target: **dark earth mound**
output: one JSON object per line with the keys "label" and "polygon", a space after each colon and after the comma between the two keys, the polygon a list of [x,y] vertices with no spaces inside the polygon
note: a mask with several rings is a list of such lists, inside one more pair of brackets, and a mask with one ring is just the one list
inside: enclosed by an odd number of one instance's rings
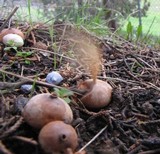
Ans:
{"label": "dark earth mound", "polygon": [[[79,105],[76,98],[80,96],[75,94],[68,97],[71,100],[70,105],[74,114],[74,120],[72,124],[78,133],[79,141],[79,145],[77,151],[89,142],[91,142],[85,149],[88,154],[134,154],[138,153],[143,154],[160,153],[160,51],[144,46],[136,46],[131,43],[124,40],[122,38],[114,37],[114,40],[107,38],[102,39],[91,36],[98,41],[103,52],[103,65],[101,73],[98,77],[99,79],[106,80],[112,85],[113,89],[112,101],[108,106],[98,111],[90,111]],[[39,93],[54,92],[53,86],[45,83],[44,79],[48,73],[54,70],[59,71],[64,78],[63,82],[59,86],[68,88],[73,87],[80,81],[91,77],[81,67],[77,67],[77,64],[70,50],[70,45],[68,41],[63,38],[63,33],[65,29],[65,24],[60,23],[56,23],[53,27],[54,32],[53,39],[49,32],[50,27],[38,24],[31,27],[28,23],[18,26],[26,35],[25,46],[17,51],[22,52],[33,52],[30,54],[26,54],[17,56],[17,52],[13,48],[9,52],[4,51],[4,47],[1,43],[0,54],[0,153],[5,154],[40,154],[44,153],[40,147],[37,139],[39,131],[34,129],[27,125],[23,119],[19,110],[21,107],[19,101],[23,102],[25,98],[29,98]],[[34,84],[34,89],[29,93],[24,92],[20,88],[23,83],[30,83]],[[54,46],[51,45],[53,41]]]}

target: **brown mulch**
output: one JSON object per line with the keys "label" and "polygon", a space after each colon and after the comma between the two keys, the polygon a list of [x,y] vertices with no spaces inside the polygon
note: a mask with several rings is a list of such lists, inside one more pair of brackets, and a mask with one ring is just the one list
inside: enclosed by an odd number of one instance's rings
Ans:
{"label": "brown mulch", "polygon": [[[90,111],[84,108],[75,101],[75,97],[80,97],[75,94],[70,97],[71,102],[70,105],[74,114],[73,126],[76,130],[79,138],[79,145],[77,151],[82,148],[88,143],[85,149],[88,154],[134,154],[138,153],[143,154],[160,153],[160,50],[150,48],[146,45],[134,45],[130,42],[116,36],[112,37],[100,38],[91,36],[98,41],[103,53],[103,63],[102,70],[98,78],[107,81],[112,85],[113,89],[112,101],[108,106],[98,111]],[[39,24],[32,26],[26,23],[18,26],[26,35],[25,46],[18,51],[32,52],[32,54],[26,57],[16,55],[16,51],[12,49],[8,52],[4,51],[4,47],[1,43],[0,50],[0,153],[5,154],[42,154],[44,153],[38,143],[37,139],[39,131],[32,128],[26,124],[22,117],[17,104],[20,98],[27,99],[39,93],[46,92],[54,92],[54,86],[49,84],[45,83],[45,78],[47,74],[53,70],[59,71],[64,78],[63,82],[58,86],[69,88],[75,86],[81,80],[90,78],[90,75],[86,72],[77,63],[71,50],[70,44],[63,36],[65,28],[65,24],[60,23],[56,23],[53,27],[54,32],[53,39],[54,46],[52,46],[52,40],[49,31],[49,26]],[[24,93],[20,88],[23,83],[35,83],[34,90],[29,93]],[[0,24],[4,23],[1,20]]]}

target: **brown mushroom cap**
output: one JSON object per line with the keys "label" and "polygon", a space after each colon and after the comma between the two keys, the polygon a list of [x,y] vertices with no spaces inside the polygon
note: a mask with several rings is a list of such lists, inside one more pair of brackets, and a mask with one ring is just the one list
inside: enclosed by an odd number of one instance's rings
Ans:
{"label": "brown mushroom cap", "polygon": [[111,99],[112,92],[112,88],[107,82],[100,80],[97,79],[95,84],[92,79],[90,79],[85,81],[84,81],[79,84],[78,89],[81,90],[85,90],[87,91],[85,95],[81,98],[81,100],[86,107],[90,109],[99,109],[104,107],[108,105]]}
{"label": "brown mushroom cap", "polygon": [[25,38],[25,37],[22,31],[18,29],[14,28],[5,28],[7,29],[3,29],[0,33],[0,42],[2,42],[4,36],[8,34],[16,34],[22,37],[23,41]]}
{"label": "brown mushroom cap", "polygon": [[67,148],[71,148],[73,152],[75,150],[78,144],[78,138],[75,130],[72,126],[61,121],[54,121],[49,123],[42,128],[39,135],[39,142],[41,146],[44,150],[45,152],[52,153],[65,153],[66,150],[67,152]]}
{"label": "brown mushroom cap", "polygon": [[73,114],[71,109],[69,105],[62,99],[54,96],[49,93],[42,93],[44,94],[39,94],[35,96],[32,97],[28,102],[24,108],[24,109],[22,112],[22,114],[27,123],[33,127],[36,128],[40,129],[41,128],[46,124],[52,121],[59,120],[63,121],[66,123],[71,123],[73,119]]}

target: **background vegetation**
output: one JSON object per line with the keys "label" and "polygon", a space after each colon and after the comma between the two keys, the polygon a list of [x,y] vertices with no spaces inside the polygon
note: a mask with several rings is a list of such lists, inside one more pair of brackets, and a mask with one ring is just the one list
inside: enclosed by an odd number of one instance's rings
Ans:
{"label": "background vegetation", "polygon": [[118,0],[120,1],[115,0],[109,1],[111,0],[96,0],[98,1],[90,0],[77,0],[79,1],[71,0],[61,0],[57,1],[53,0],[26,0],[28,1],[22,0],[18,1],[14,0],[11,1],[7,0],[1,0],[1,13],[1,18],[5,18],[7,16],[7,12],[13,8],[17,3],[20,7],[16,14],[16,19],[19,21],[24,21],[28,20],[30,22],[34,21],[35,22],[41,22],[52,23],[57,20],[71,22],[75,23],[78,26],[84,26],[88,31],[94,32],[98,35],[102,36],[106,36],[112,34],[120,35],[125,37],[125,38],[136,42],[142,40],[140,41],[144,43],[155,44],[159,44],[160,40],[159,41],[160,31],[159,27],[160,21],[160,2],[157,0],[139,0],[140,4],[141,17],[142,25],[139,25],[138,0]]}

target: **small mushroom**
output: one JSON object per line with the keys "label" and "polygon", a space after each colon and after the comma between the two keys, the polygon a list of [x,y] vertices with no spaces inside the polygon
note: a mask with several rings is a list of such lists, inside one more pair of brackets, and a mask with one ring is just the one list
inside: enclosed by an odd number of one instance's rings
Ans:
{"label": "small mushroom", "polygon": [[82,102],[87,108],[92,109],[99,109],[104,107],[108,105],[111,100],[112,92],[112,88],[107,82],[100,80],[97,79],[95,83],[94,82],[92,79],[88,79],[88,80],[81,82],[78,86],[78,90],[85,92],[81,99]]}
{"label": "small mushroom", "polygon": [[78,144],[78,139],[77,134],[75,130],[72,126],[61,121],[54,121],[49,123],[42,128],[39,135],[39,142],[41,146],[44,150],[45,152],[53,154],[58,153],[62,153],[66,154],[69,147],[72,151],[76,151],[75,150]]}
{"label": "small mushroom", "polygon": [[71,123],[73,119],[73,114],[71,109],[69,105],[62,99],[52,94],[48,93],[42,93],[44,94],[39,94],[35,96],[32,97],[28,102],[24,108],[24,109],[22,112],[22,114],[24,118],[28,124],[35,128],[41,129],[44,125],[52,121],[60,120],[65,122],[66,123]]}
{"label": "small mushroom", "polygon": [[8,29],[3,29],[0,34],[0,42],[2,42],[6,45],[19,47],[23,46],[25,37],[22,31],[18,29],[14,28],[6,28]]}

